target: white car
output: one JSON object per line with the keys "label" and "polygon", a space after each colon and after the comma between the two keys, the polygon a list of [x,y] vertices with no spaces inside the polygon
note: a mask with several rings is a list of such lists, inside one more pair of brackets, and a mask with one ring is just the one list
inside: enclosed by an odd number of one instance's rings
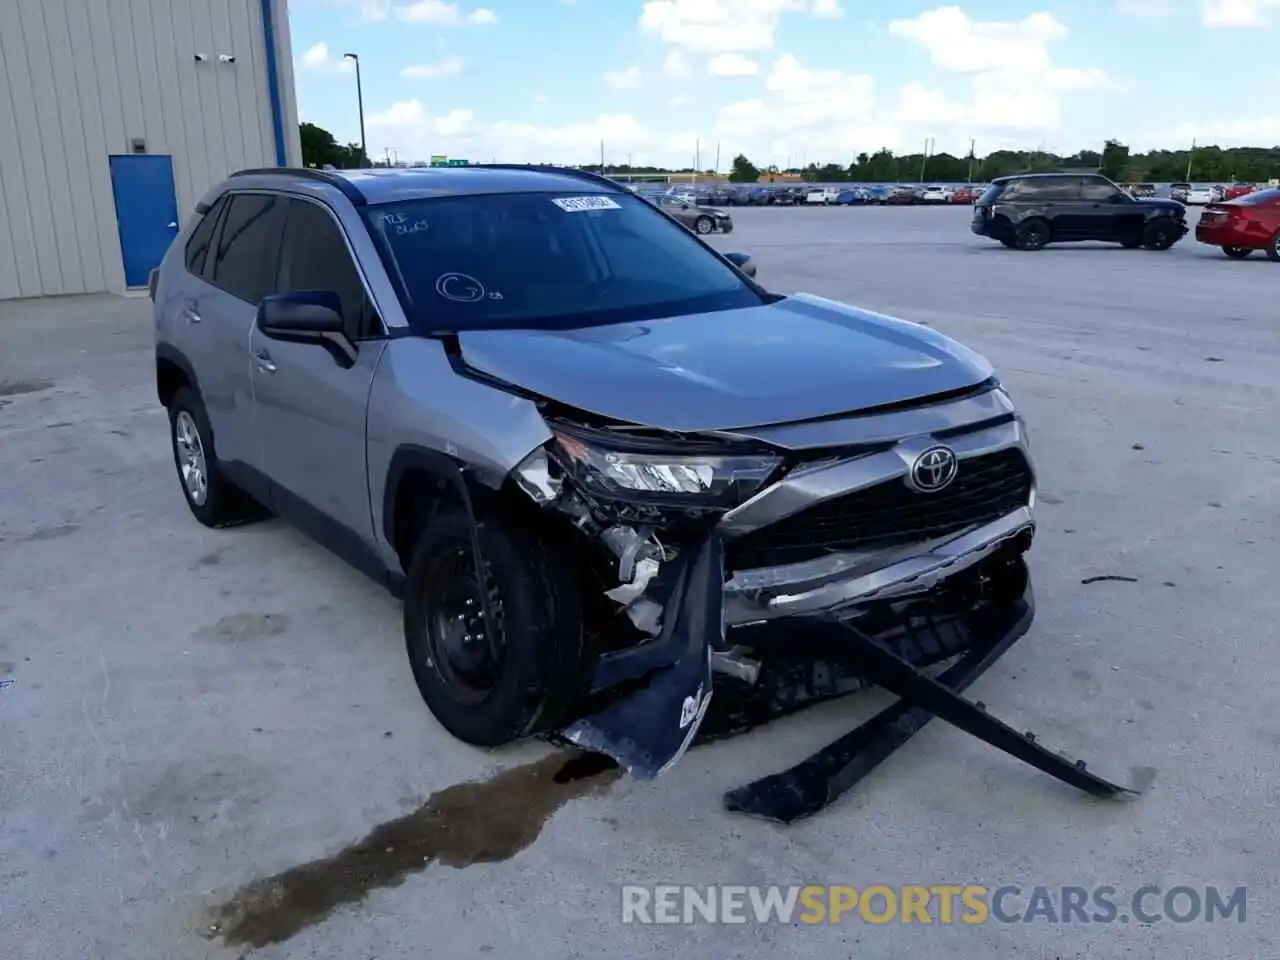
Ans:
{"label": "white car", "polygon": [[1206,205],[1215,199],[1210,188],[1206,186],[1195,186],[1186,184],[1174,186],[1183,188],[1173,197],[1188,205]]}
{"label": "white car", "polygon": [[924,188],[920,195],[921,202],[930,203],[951,203],[955,192],[950,188],[937,185],[932,185]]}
{"label": "white car", "polygon": [[806,204],[821,204],[828,205],[837,203],[839,192],[836,188],[822,188],[809,191],[806,197]]}

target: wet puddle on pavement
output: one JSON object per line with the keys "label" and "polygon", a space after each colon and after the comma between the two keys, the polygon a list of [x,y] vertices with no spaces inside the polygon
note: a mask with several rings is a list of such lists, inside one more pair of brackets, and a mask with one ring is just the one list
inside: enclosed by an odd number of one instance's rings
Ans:
{"label": "wet puddle on pavement", "polygon": [[331,856],[306,863],[246,885],[213,912],[210,934],[232,947],[256,948],[284,941],[331,915],[340,906],[358,903],[376,889],[392,887],[434,863],[456,868],[507,860],[531,845],[554,813],[571,800],[599,792],[617,780],[621,771],[606,757],[561,751],[537,761],[501,771],[487,780],[456,784],[435,793],[417,810],[376,827],[368,835]]}

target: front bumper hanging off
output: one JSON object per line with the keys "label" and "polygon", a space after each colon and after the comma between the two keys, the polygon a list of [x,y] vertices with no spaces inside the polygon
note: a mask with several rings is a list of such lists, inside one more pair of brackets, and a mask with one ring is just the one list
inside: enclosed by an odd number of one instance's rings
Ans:
{"label": "front bumper hanging off", "polygon": [[936,716],[993,746],[1093,796],[1126,799],[1140,794],[1146,785],[1125,786],[1111,782],[1090,771],[1084,761],[1073,759],[1041,746],[1032,732],[1019,732],[988,713],[984,704],[966,699],[961,694],[1026,633],[1034,614],[1034,602],[1029,585],[1025,595],[1001,617],[989,613],[971,626],[986,635],[935,679],[926,675],[886,646],[848,623],[830,619],[807,619],[796,624],[796,633],[825,649],[839,648],[844,656],[857,658],[867,679],[901,698],[858,727],[795,766],[727,792],[724,799],[726,809],[789,824],[819,811],[856,785]]}
{"label": "front bumper hanging off", "polygon": [[[1034,615],[1034,597],[1020,554],[998,559],[1012,574],[1015,585],[998,602],[980,603],[963,616],[941,619],[924,629],[910,626],[918,618],[906,617],[907,634],[892,644],[863,630],[860,621],[827,613],[786,618],[768,626],[776,645],[803,651],[803,659],[828,674],[843,669],[898,696],[900,701],[792,768],[730,791],[724,799],[726,809],[789,823],[820,811],[857,784],[935,716],[1060,780],[1097,797],[1127,798],[1138,795],[1144,787],[1119,785],[1094,774],[1084,762],[1043,748],[1032,733],[1021,733],[988,713],[982,704],[965,699],[961,693],[1027,632]],[[599,696],[622,686],[630,692],[562,729],[559,736],[578,747],[611,755],[638,778],[654,777],[670,768],[692,744],[730,735],[852,689],[831,682],[799,691],[784,683],[750,693],[726,680],[717,685],[719,711],[711,709],[713,645],[705,637],[723,637],[722,589],[723,545],[716,535],[686,558],[668,602],[669,615],[661,635],[652,643],[601,661],[592,688]],[[960,658],[935,679],[922,671],[929,664],[956,656]],[[754,698],[755,709],[739,704],[740,697]],[[914,664],[902,654],[911,649]]]}

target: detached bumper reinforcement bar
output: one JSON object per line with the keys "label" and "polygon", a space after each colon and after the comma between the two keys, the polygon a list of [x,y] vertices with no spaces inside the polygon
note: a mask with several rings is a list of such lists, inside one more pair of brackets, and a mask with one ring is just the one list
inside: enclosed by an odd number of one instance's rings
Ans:
{"label": "detached bumper reinforcement bar", "polygon": [[1093,796],[1126,799],[1139,795],[1143,788],[1113,783],[1091,772],[1083,761],[1072,759],[1042,747],[1031,732],[1020,733],[988,713],[983,705],[959,695],[986,671],[1026,630],[1025,622],[971,649],[936,679],[925,675],[877,641],[848,624],[825,620],[796,625],[798,629],[820,632],[823,640],[839,644],[846,656],[857,657],[865,678],[900,697],[899,701],[796,766],[725,793],[725,809],[789,824],[823,809],[862,780],[936,716],[995,747]]}

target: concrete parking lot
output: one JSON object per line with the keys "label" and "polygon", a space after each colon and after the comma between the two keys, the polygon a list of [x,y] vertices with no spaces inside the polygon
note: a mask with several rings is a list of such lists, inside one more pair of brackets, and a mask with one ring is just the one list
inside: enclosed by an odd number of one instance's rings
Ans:
{"label": "concrete parking lot", "polygon": [[[560,785],[550,781],[561,760],[539,742],[487,755],[449,739],[423,706],[407,669],[397,603],[371,583],[278,521],[215,533],[191,520],[173,474],[164,416],[154,397],[148,300],[103,297],[0,304],[0,957],[22,960],[186,960],[190,958],[646,958],[956,957],[1114,960],[1273,957],[1280,934],[1273,881],[1280,864],[1280,660],[1275,656],[1280,488],[1280,266],[1258,256],[1236,263],[1188,239],[1165,254],[1086,245],[1021,254],[969,235],[966,209],[739,209],[737,232],[714,243],[755,255],[761,281],[779,292],[807,291],[926,323],[988,354],[1029,420],[1041,479],[1041,531],[1031,555],[1040,608],[1036,626],[972,691],[996,713],[1115,776],[1154,766],[1156,784],[1134,804],[1095,802],[937,722],[832,809],[789,829],[723,813],[721,792],[798,760],[888,701],[875,692],[826,706],[693,753],[662,779],[648,784],[605,775]],[[1249,888],[1245,921],[1069,923],[903,924],[623,925],[621,884],[811,884],[1115,886],[1119,902],[1144,885]],[[274,909],[261,880],[310,863],[287,876],[289,910]]]}

